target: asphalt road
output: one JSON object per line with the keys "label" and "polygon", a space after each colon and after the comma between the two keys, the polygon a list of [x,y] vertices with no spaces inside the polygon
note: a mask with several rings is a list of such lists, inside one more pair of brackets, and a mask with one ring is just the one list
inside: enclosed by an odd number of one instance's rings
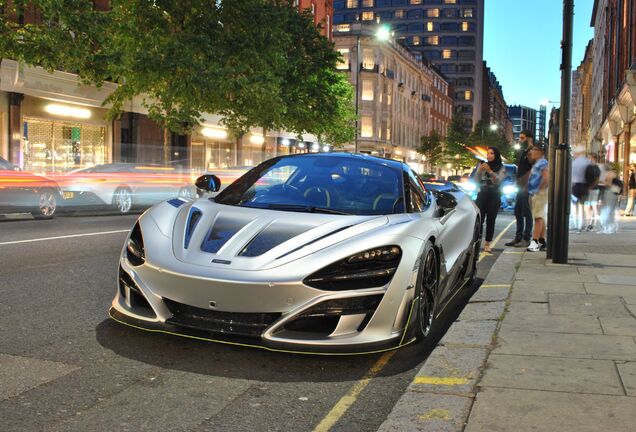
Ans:
{"label": "asphalt road", "polygon": [[[493,263],[498,251],[480,261],[478,282],[453,302],[435,324],[429,341],[400,349],[390,354],[344,357],[320,357],[284,354],[197,341],[134,330],[108,319],[107,312],[115,290],[117,260],[128,230],[136,216],[82,216],[40,221],[0,221],[0,415],[2,431],[280,431],[312,431],[318,426],[333,423],[333,431],[374,431],[382,423],[440,338],[458,315]],[[500,214],[497,223],[497,234],[513,219],[509,214]],[[66,237],[73,234],[104,233],[99,235]],[[43,238],[48,240],[19,242]]]}

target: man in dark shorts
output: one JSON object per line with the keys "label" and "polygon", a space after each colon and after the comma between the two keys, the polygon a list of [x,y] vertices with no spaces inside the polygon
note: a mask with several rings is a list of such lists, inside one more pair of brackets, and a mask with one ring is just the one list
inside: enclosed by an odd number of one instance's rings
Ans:
{"label": "man in dark shorts", "polygon": [[531,132],[526,130],[521,132],[519,137],[521,148],[517,155],[517,186],[518,190],[515,203],[516,233],[514,239],[506,244],[505,246],[528,247],[532,237],[533,219],[529,202],[527,186],[528,178],[532,165],[528,157],[528,152],[533,146],[533,136]]}

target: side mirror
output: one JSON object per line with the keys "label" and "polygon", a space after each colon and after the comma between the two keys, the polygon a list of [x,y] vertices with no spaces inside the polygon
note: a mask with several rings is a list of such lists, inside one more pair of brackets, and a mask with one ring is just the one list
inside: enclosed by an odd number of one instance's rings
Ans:
{"label": "side mirror", "polygon": [[195,186],[199,189],[205,192],[219,192],[221,185],[221,180],[216,176],[211,174],[207,174],[199,177],[195,182]]}
{"label": "side mirror", "polygon": [[454,210],[457,205],[457,201],[455,197],[451,194],[444,191],[434,190],[432,192],[435,197],[437,205],[440,211],[439,214],[440,217],[445,215],[449,213],[450,211]]}

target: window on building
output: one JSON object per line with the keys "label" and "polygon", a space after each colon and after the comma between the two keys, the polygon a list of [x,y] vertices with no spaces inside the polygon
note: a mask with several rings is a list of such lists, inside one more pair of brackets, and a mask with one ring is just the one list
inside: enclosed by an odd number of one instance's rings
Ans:
{"label": "window on building", "polygon": [[389,126],[387,126],[386,133],[386,140],[391,140],[391,127]]}
{"label": "window on building", "polygon": [[433,22],[429,22],[431,21],[427,22],[426,27],[427,31],[432,32],[434,30],[434,26]]}
{"label": "window on building", "polygon": [[474,60],[475,58],[475,51],[469,50],[460,50],[458,53],[458,57],[459,59],[468,60]]}
{"label": "window on building", "polygon": [[348,70],[349,68],[349,51],[348,47],[343,49],[339,49],[337,50],[340,54],[342,56],[342,60],[338,62],[337,67],[337,69],[342,70]]}
{"label": "window on building", "polygon": [[395,11],[394,17],[397,19],[402,19],[404,18],[406,14],[405,10],[401,9],[399,9]]}
{"label": "window on building", "polygon": [[335,26],[335,30],[338,32],[350,32],[351,30],[351,25],[349,24],[340,24]]}
{"label": "window on building", "polygon": [[363,48],[363,68],[367,70],[371,70],[374,69],[375,64],[374,53],[373,49],[369,48]]}
{"label": "window on building", "polygon": [[373,137],[373,121],[372,117],[368,116],[362,116],[361,119],[361,127],[360,136],[362,137],[369,138]]}
{"label": "window on building", "polygon": [[450,59],[452,56],[452,50],[448,49],[444,49],[442,52],[442,58],[445,59]]}
{"label": "window on building", "polygon": [[392,88],[393,88],[391,84],[389,84],[386,92],[387,94],[387,105],[389,105],[389,107],[392,103]]}
{"label": "window on building", "polygon": [[373,21],[374,17],[374,12],[370,11],[364,11],[366,12],[362,12],[362,16],[361,17],[362,21]]}
{"label": "window on building", "polygon": [[473,99],[473,94],[471,90],[466,90],[464,93],[464,100],[465,100],[469,101]]}
{"label": "window on building", "polygon": [[362,7],[374,7],[374,0],[363,0],[362,3]]}
{"label": "window on building", "polygon": [[418,5],[422,4],[422,0],[410,0],[410,4],[413,5]]}
{"label": "window on building", "polygon": [[427,39],[427,43],[430,45],[439,45],[439,36],[428,36]]}
{"label": "window on building", "polygon": [[465,18],[473,18],[473,9],[469,9],[462,9],[461,14],[462,17]]}
{"label": "window on building", "polygon": [[420,45],[421,44],[421,40],[420,36],[413,36],[412,39],[412,44],[416,46]]}
{"label": "window on building", "polygon": [[438,8],[429,8],[431,9],[427,9],[427,17],[432,17],[436,18],[440,16],[440,9]]}
{"label": "window on building", "polygon": [[457,0],[444,0],[444,4],[456,4],[457,2]]}
{"label": "window on building", "polygon": [[363,80],[362,83],[362,100],[365,101],[373,101],[374,99],[374,84],[373,80]]}
{"label": "window on building", "polygon": [[458,10],[453,8],[446,8],[448,9],[443,9],[443,17],[448,18],[453,18],[457,17],[458,13]]}
{"label": "window on building", "polygon": [[461,29],[463,32],[467,32],[469,29],[469,23],[465,21],[461,23]]}
{"label": "window on building", "polygon": [[346,0],[346,7],[350,9],[357,8],[358,6],[358,0]]}

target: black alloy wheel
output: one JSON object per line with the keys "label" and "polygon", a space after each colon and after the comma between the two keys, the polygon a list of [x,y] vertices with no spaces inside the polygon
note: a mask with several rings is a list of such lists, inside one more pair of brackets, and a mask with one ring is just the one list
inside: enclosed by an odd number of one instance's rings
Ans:
{"label": "black alloy wheel", "polygon": [[430,333],[435,313],[435,298],[437,293],[439,278],[437,255],[431,243],[427,242],[420,267],[416,292],[417,310],[417,316],[415,328],[415,333],[418,340],[424,339]]}

